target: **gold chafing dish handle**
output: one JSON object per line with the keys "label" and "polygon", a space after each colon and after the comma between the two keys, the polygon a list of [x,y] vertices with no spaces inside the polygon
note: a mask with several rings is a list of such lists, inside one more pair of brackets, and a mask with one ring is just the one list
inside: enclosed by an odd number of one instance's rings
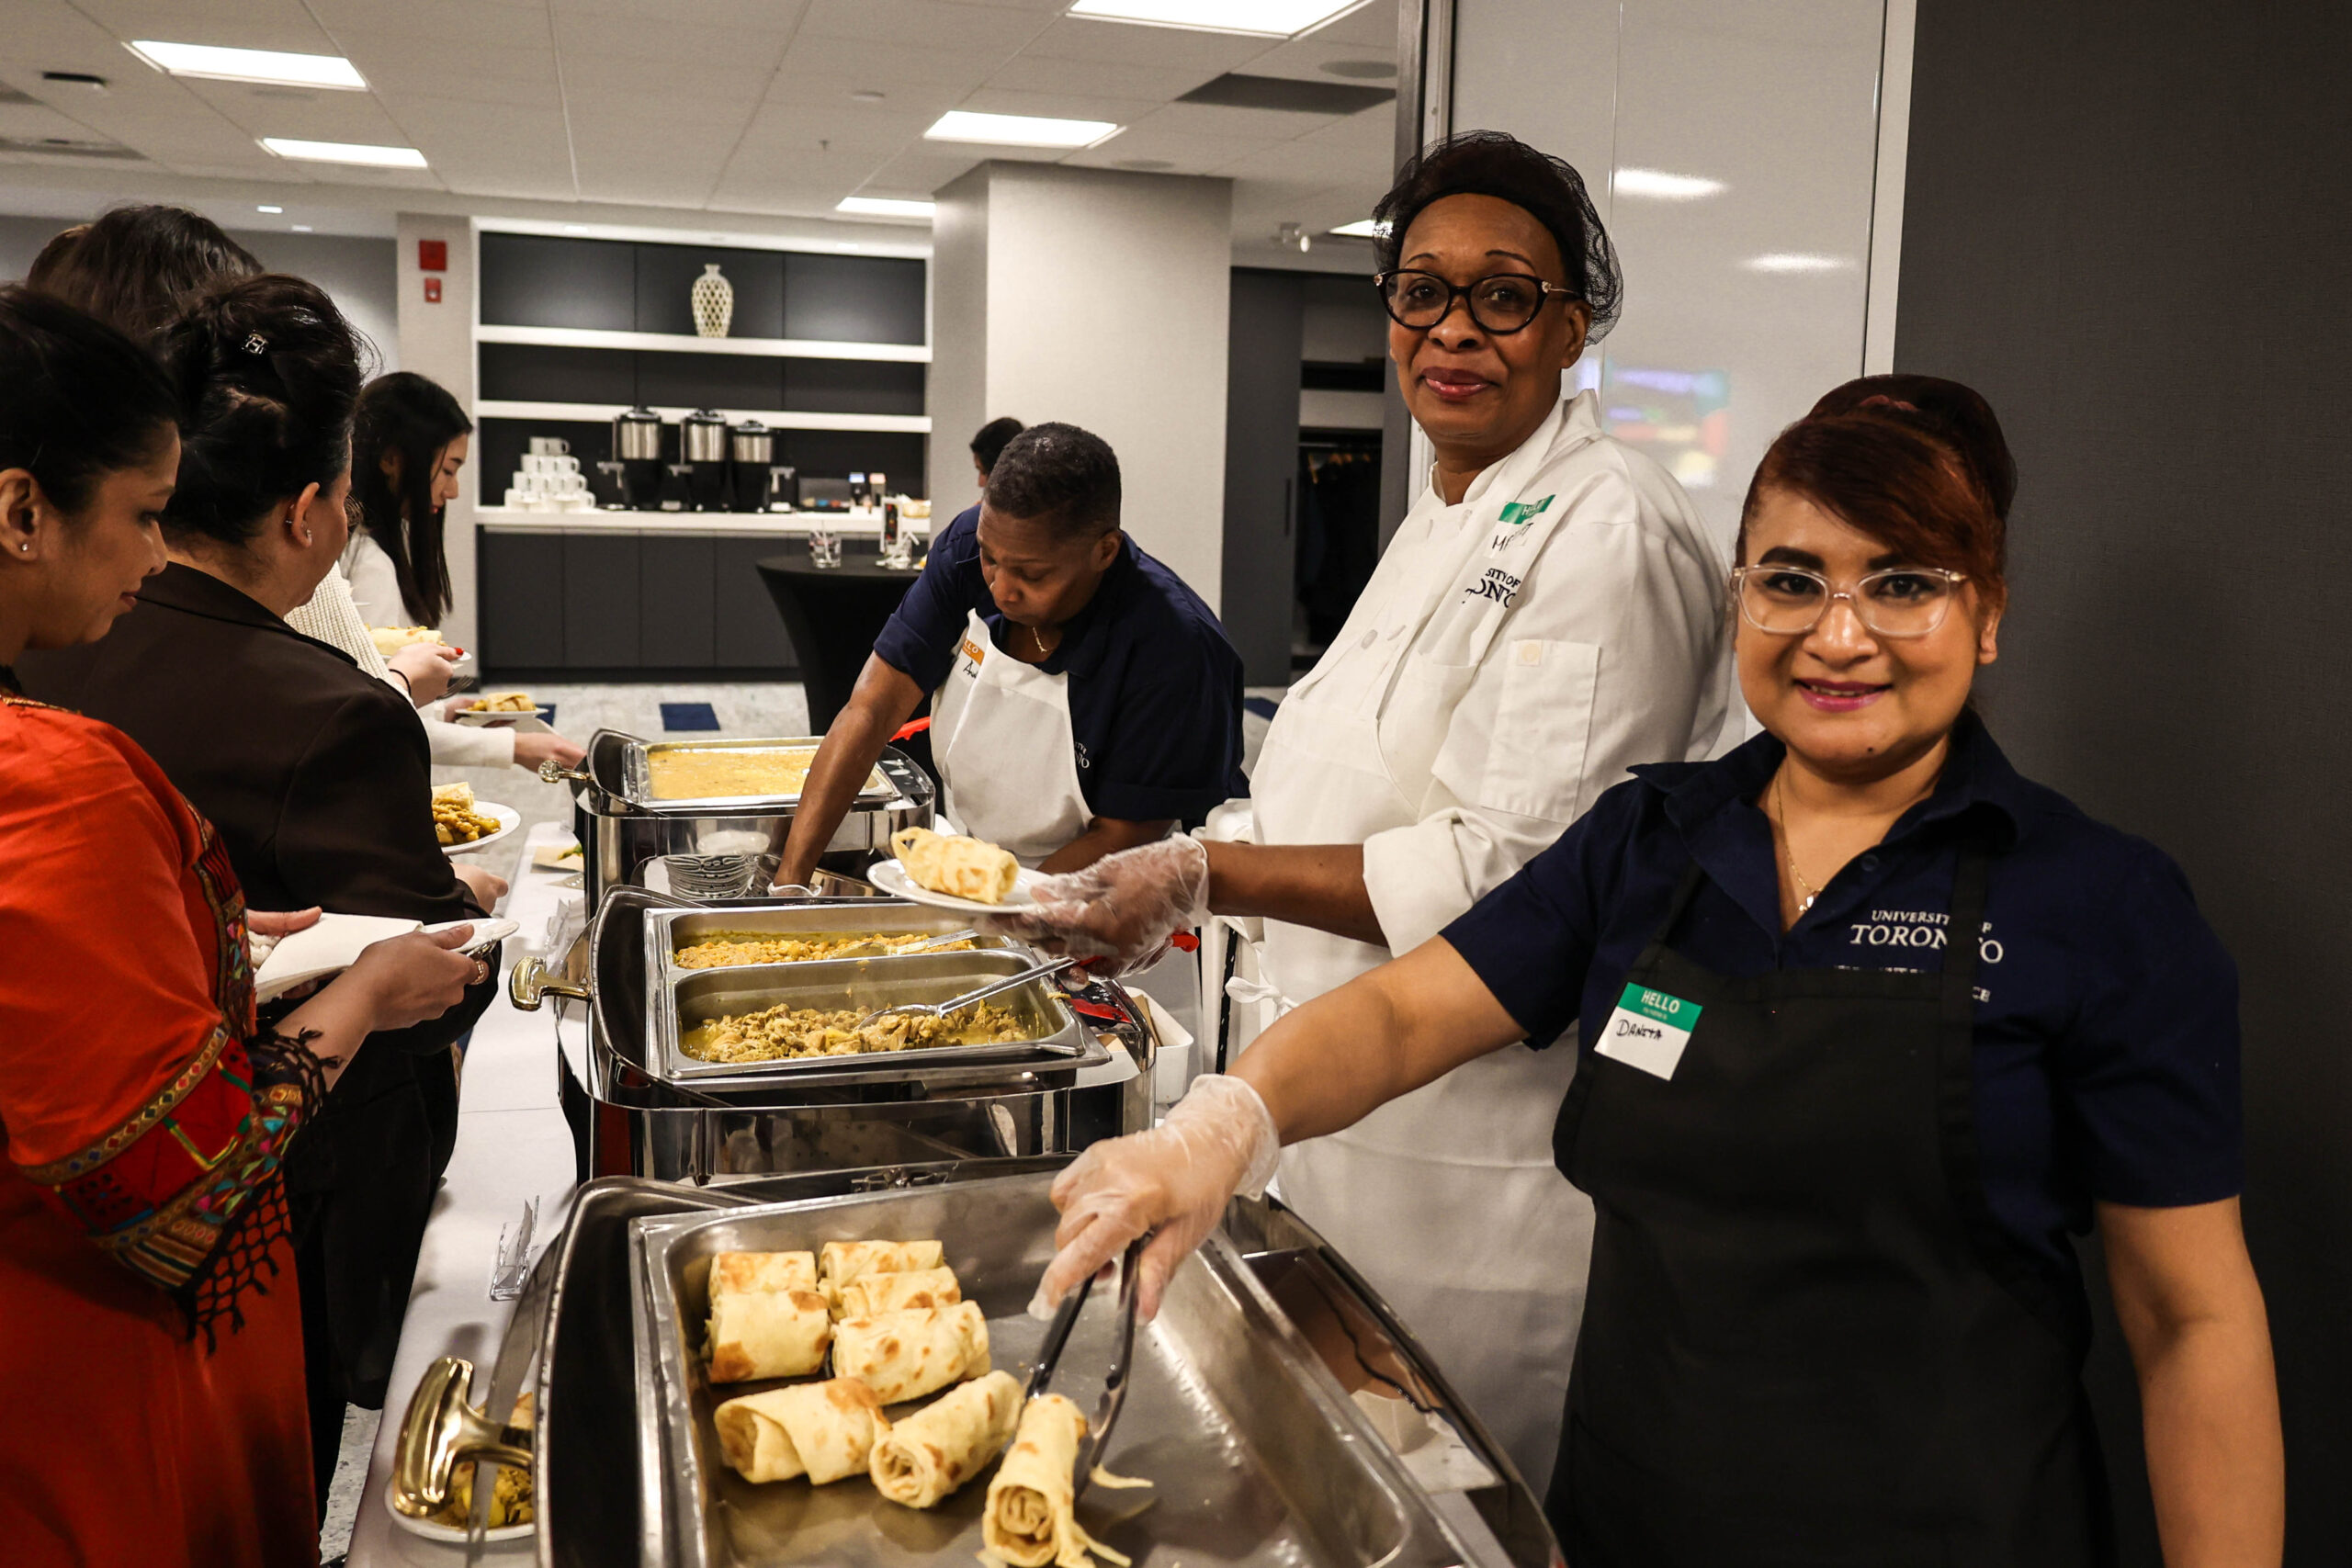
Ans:
{"label": "gold chafing dish handle", "polygon": [[537,774],[543,781],[552,784],[581,783],[594,783],[593,777],[589,771],[567,769],[551,758],[538,764]]}
{"label": "gold chafing dish handle", "polygon": [[457,1465],[475,1461],[487,1461],[527,1471],[532,1463],[532,1432],[527,1428],[498,1424],[466,1401],[475,1368],[462,1358],[443,1357],[429,1369],[411,1400],[400,1431],[392,1479],[392,1505],[408,1517],[424,1518],[447,1506]]}
{"label": "gold chafing dish handle", "polygon": [[542,959],[537,956],[528,956],[520,961],[510,975],[508,987],[511,1001],[521,1011],[537,1011],[548,995],[585,1001],[594,1000],[590,988],[554,978]]}

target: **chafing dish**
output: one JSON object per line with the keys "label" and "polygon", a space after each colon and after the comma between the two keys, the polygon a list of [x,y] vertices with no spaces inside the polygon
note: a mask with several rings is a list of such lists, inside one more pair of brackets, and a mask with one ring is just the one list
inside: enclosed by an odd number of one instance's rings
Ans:
{"label": "chafing dish", "polygon": [[[794,1063],[695,1064],[693,1073],[679,1073],[656,1045],[662,971],[645,931],[650,915],[676,906],[639,888],[612,892],[555,976],[534,959],[517,966],[509,987],[517,1005],[532,1010],[548,996],[586,1002],[590,1036],[582,1072],[562,1065],[564,1099],[582,1153],[582,1176],[633,1174],[700,1183],[808,1169],[886,1168],[945,1159],[1073,1152],[1097,1138],[1148,1126],[1156,1042],[1142,1009],[1115,987],[1097,986],[1066,1002],[1077,1021],[1062,1035],[1013,1049],[868,1054]],[[957,917],[899,899],[782,900],[737,904],[707,911],[707,919],[729,930],[955,930]],[[878,976],[942,958],[1002,965],[1025,962],[1029,950],[1010,944],[997,951],[842,961]],[[764,973],[818,967],[814,963],[758,967]],[[743,970],[683,971],[724,977]]]}
{"label": "chafing dish", "polygon": [[[855,1480],[818,1491],[794,1482],[752,1489],[718,1465],[685,1339],[700,1307],[698,1269],[712,1250],[874,1235],[937,1235],[990,1323],[996,1363],[1020,1375],[1042,1332],[1021,1310],[1050,1250],[1051,1211],[1042,1196],[1063,1158],[946,1162],[878,1177],[834,1171],[697,1190],[631,1179],[599,1179],[580,1190],[564,1229],[542,1255],[502,1345],[485,1404],[506,1408],[526,1387],[536,1394],[537,1428],[500,1433],[437,1389],[410,1405],[404,1441],[449,1465],[518,1437],[530,1444],[539,1568],[657,1568],[731,1562],[969,1562],[959,1543],[986,1493],[983,1477],[930,1515],[893,1509]],[[1556,1568],[1561,1561],[1533,1495],[1394,1314],[1314,1233],[1272,1201],[1237,1201],[1201,1258],[1179,1273],[1159,1323],[1138,1335],[1135,1390],[1106,1462],[1157,1482],[1151,1492],[1090,1492],[1081,1521],[1143,1567],[1260,1562]],[[1429,1481],[1356,1407],[1367,1364],[1411,1393],[1439,1427],[1480,1462],[1475,1485]],[[1090,1311],[1063,1362],[1073,1380],[1101,1360],[1087,1337],[1107,1331],[1108,1300]],[[769,1531],[758,1554],[738,1551]],[[1094,1391],[1071,1384],[1083,1408]]]}
{"label": "chafing dish", "polygon": [[[718,860],[741,861],[740,887],[762,891],[772,878],[798,802],[798,793],[668,800],[652,798],[650,759],[675,750],[815,749],[821,737],[717,738],[691,742],[657,742],[619,731],[600,729],[592,736],[577,770],[542,765],[541,777],[572,786],[575,831],[582,846],[582,885],[592,911],[613,886],[646,885],[651,873],[666,881],[668,857],[693,857],[693,869],[706,886],[718,874]],[[897,749],[888,747],[826,848],[828,855],[887,853],[889,836],[903,827],[932,825],[936,792],[929,774]]]}

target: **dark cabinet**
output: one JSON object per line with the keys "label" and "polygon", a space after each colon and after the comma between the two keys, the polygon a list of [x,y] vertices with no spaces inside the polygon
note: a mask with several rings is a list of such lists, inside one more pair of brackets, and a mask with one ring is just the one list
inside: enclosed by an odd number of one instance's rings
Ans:
{"label": "dark cabinet", "polygon": [[805,541],[775,537],[741,536],[716,539],[715,590],[716,664],[723,668],[797,669],[797,658],[757,569],[758,560],[791,550],[807,551]]}
{"label": "dark cabinet", "polygon": [[645,668],[705,670],[727,661],[714,658],[715,538],[674,537],[640,536],[640,660]]}
{"label": "dark cabinet", "polygon": [[575,670],[635,668],[642,662],[641,632],[640,538],[634,535],[597,536],[571,534],[562,536],[564,560],[564,667]]}
{"label": "dark cabinet", "polygon": [[484,533],[478,535],[477,570],[481,660],[483,669],[553,670],[564,664],[564,538],[555,535]]}

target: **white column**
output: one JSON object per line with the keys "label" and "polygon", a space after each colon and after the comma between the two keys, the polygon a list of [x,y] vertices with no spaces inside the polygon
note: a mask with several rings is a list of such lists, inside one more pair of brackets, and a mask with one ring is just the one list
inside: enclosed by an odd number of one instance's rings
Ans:
{"label": "white column", "polygon": [[[444,385],[471,416],[477,400],[473,333],[476,318],[476,244],[471,220],[466,217],[402,213],[397,219],[397,263],[399,365]],[[453,605],[443,627],[447,641],[472,649],[478,643],[475,482],[466,482],[447,510],[446,542]],[[420,242],[439,241],[447,247],[447,271],[428,273],[422,269]],[[426,299],[428,279],[439,281],[438,302]]]}
{"label": "white column", "polygon": [[940,191],[933,231],[933,494],[943,502],[971,492],[967,441],[982,422],[1008,414],[1031,423],[1062,420],[1103,436],[1121,461],[1125,530],[1216,607],[1221,571],[1231,209],[1230,182],[992,160]]}

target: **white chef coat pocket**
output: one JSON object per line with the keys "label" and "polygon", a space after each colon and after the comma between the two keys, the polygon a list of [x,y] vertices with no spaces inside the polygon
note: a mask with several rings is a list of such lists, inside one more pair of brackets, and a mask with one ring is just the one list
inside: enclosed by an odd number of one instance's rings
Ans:
{"label": "white chef coat pocket", "polygon": [[1583,799],[1587,751],[1593,721],[1600,649],[1598,645],[1558,639],[1509,638],[1497,652],[1503,665],[1493,733],[1479,792],[1481,802],[1494,809],[1566,823],[1589,803]]}

